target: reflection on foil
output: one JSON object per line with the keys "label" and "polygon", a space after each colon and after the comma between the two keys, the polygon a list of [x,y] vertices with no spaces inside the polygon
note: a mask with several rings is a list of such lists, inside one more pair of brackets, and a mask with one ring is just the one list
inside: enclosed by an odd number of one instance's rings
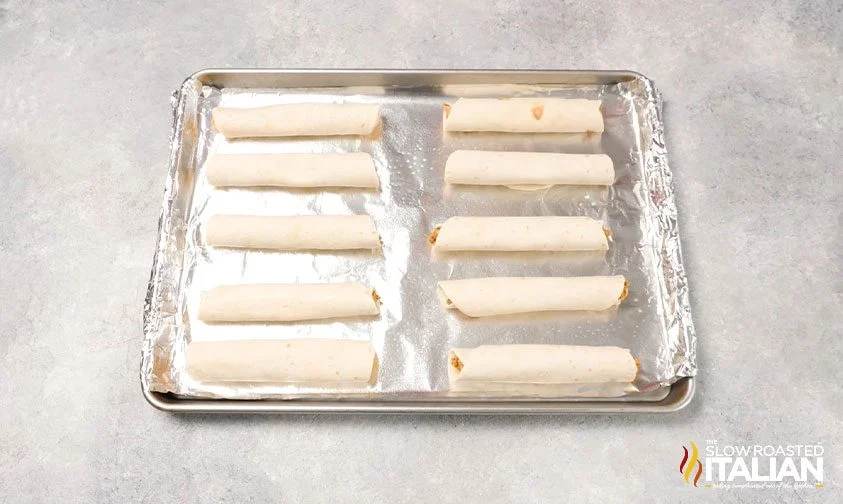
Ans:
{"label": "reflection on foil", "polygon": [[[176,96],[171,154],[157,248],[145,308],[141,379],[146,389],[193,397],[280,398],[312,395],[373,400],[443,398],[465,399],[449,393],[446,361],[449,348],[511,343],[612,345],[630,348],[642,365],[635,385],[645,393],[695,374],[695,339],[677,229],[676,210],[664,143],[660,96],[650,81],[641,78],[620,84],[589,86],[471,86],[471,96],[544,95],[602,100],[606,126],[602,137],[565,135],[442,134],[442,105],[458,87],[431,88],[287,89],[262,90],[214,89],[188,79]],[[184,370],[186,342],[236,338],[343,338],[372,341],[380,359],[380,375],[377,384],[369,389],[346,391],[257,384],[207,384],[194,381]],[[472,320],[442,308],[436,295],[437,280],[487,276],[562,276],[623,274],[631,282],[630,297],[617,309],[602,313],[560,313]],[[341,282],[346,280],[373,286],[382,298],[381,314],[376,320],[289,324],[205,324],[197,319],[199,292],[219,284],[263,282]],[[584,215],[602,220],[614,233],[608,253],[432,254],[427,238],[432,229],[454,215],[482,216]],[[370,214],[384,243],[382,252],[304,253],[214,249],[203,244],[203,223],[217,213],[296,215],[333,214]],[[378,191],[340,190],[217,189],[207,183],[202,168],[211,152],[349,152],[366,151],[374,157],[381,187]],[[490,187],[447,187],[443,180],[445,158],[457,149],[511,150],[609,154],[615,163],[616,181],[612,188],[558,187],[529,192]],[[213,106],[255,106],[302,101],[336,101],[380,103],[384,130],[379,138],[227,140],[211,130],[210,113]],[[633,394],[627,400],[654,400],[646,394]]]}

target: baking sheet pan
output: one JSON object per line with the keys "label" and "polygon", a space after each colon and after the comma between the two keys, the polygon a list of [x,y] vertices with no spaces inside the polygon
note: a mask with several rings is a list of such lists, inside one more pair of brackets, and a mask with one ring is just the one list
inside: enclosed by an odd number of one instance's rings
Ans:
{"label": "baking sheet pan", "polygon": [[[159,237],[145,310],[141,381],[145,396],[156,407],[172,411],[339,412],[435,412],[522,413],[672,411],[686,405],[694,393],[695,339],[680,248],[670,173],[664,146],[660,96],[649,79],[631,72],[316,71],[210,70],[194,74],[175,95],[172,149]],[[613,399],[472,397],[448,393],[445,361],[449,346],[469,347],[488,343],[606,344],[631,348],[642,365],[636,384],[643,393]],[[184,371],[184,347],[189,340],[308,337],[372,340],[382,367],[376,387],[358,391],[307,390],[293,387],[211,385],[193,382]],[[632,281],[631,297],[617,311],[606,314],[565,314],[475,321],[444,312],[434,293],[436,280],[493,275],[580,275],[621,273]],[[384,300],[381,316],[374,322],[238,326],[207,326],[196,319],[198,292],[217,284],[255,281],[358,281],[374,286]],[[425,234],[452,215],[588,215],[605,221],[614,233],[611,249],[605,256],[576,254],[458,255],[431,257]],[[334,255],[217,250],[203,244],[203,221],[215,213],[302,214],[372,214],[384,242],[383,252]],[[211,152],[343,152],[364,151],[373,154],[381,184],[380,191],[299,191],[216,189],[205,182],[202,169]],[[445,158],[456,149],[522,150],[568,152],[606,152],[615,162],[616,182],[611,189],[558,187],[536,193],[484,188],[450,188],[442,180]],[[448,135],[441,132],[441,104],[461,96],[510,96],[514,95],[601,98],[607,127],[602,137],[571,135]],[[381,104],[383,132],[371,139],[305,139],[226,141],[210,127],[210,111],[215,105],[254,106],[299,101],[343,101]]]}

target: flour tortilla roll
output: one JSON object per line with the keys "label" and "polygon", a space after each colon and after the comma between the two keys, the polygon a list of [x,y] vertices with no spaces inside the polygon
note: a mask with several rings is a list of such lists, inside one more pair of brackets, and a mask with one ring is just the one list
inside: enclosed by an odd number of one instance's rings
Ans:
{"label": "flour tortilla roll", "polygon": [[239,108],[217,107],[212,110],[213,126],[227,138],[285,137],[298,136],[323,136],[352,135],[363,136],[371,134],[378,125],[380,117],[379,106],[371,104],[337,104],[315,103],[294,103],[252,108]]}
{"label": "flour tortilla roll", "polygon": [[623,276],[588,276],[584,277],[493,277],[442,281],[438,283],[440,299],[446,308],[455,309],[470,317],[482,317],[524,313],[552,311],[601,311],[617,305],[628,295],[627,284]]}
{"label": "flour tortilla roll", "polygon": [[429,239],[433,244],[435,251],[583,251],[608,249],[607,231],[600,221],[581,216],[566,217],[556,216],[543,216],[541,217],[452,217],[432,232]]}
{"label": "flour tortilla roll", "polygon": [[268,216],[246,215],[217,215],[210,218],[205,229],[208,245],[219,247],[288,250],[335,250],[376,249],[380,247],[380,241],[372,217],[365,215],[339,216]]}
{"label": "flour tortilla roll", "polygon": [[560,384],[491,382],[473,381],[460,381],[450,389],[457,393],[467,393],[472,396],[501,397],[527,396],[532,397],[619,397],[632,393],[639,392],[636,386],[630,383],[612,383],[594,384],[582,383]]}
{"label": "flour tortilla roll", "polygon": [[190,343],[186,350],[186,360],[188,372],[192,378],[200,381],[223,382],[264,382],[318,386],[364,386],[374,383],[377,377],[377,356],[370,342],[342,340],[302,339],[298,340],[252,340],[197,342]]}
{"label": "flour tortilla roll", "polygon": [[452,184],[513,186],[526,189],[548,187],[554,185],[611,185],[614,181],[614,170],[611,158],[602,154],[579,154],[481,151],[461,150],[452,153],[446,161],[445,174],[445,182]]}
{"label": "flour tortilla roll", "polygon": [[331,284],[253,284],[220,286],[200,294],[199,319],[206,322],[284,322],[378,315],[379,311],[377,293],[372,288],[356,283],[335,283]]}
{"label": "flour tortilla roll", "polygon": [[449,351],[448,367],[451,389],[457,391],[498,391],[514,393],[547,393],[555,390],[564,393],[577,390],[570,385],[596,384],[609,385],[620,383],[621,387],[606,387],[601,395],[621,395],[627,391],[635,391],[631,385],[638,371],[638,365],[628,349],[610,346],[582,346],[516,344],[512,345],[485,345],[474,348],[454,348]]}
{"label": "flour tortilla roll", "polygon": [[366,153],[279,153],[277,154],[214,154],[209,157],[205,169],[209,183],[219,187],[289,187],[300,188],[335,187],[378,188],[378,179],[372,157]]}
{"label": "flour tortilla roll", "polygon": [[444,106],[444,129],[450,132],[499,132],[522,133],[552,133],[603,132],[604,126],[600,100],[595,100],[531,97],[497,99],[491,98],[461,98],[452,104]]}

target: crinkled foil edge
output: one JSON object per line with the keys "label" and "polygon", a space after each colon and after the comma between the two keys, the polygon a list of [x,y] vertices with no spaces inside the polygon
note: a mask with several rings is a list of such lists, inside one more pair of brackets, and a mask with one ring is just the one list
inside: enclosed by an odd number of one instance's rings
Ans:
{"label": "crinkled foil edge", "polygon": [[631,85],[642,86],[645,99],[640,103],[639,118],[643,123],[640,130],[651,135],[643,147],[643,170],[648,192],[650,216],[647,223],[650,227],[651,251],[655,272],[661,272],[662,278],[659,283],[661,291],[661,308],[665,325],[663,336],[665,340],[660,350],[659,361],[663,364],[660,369],[672,370],[671,374],[659,375],[659,382],[664,386],[672,384],[681,378],[695,376],[697,372],[696,359],[696,334],[691,314],[688,282],[684,266],[680,239],[672,171],[669,167],[664,132],[662,95],[651,80],[642,76]]}
{"label": "crinkled foil edge", "polygon": [[177,286],[178,282],[165,282],[162,278],[164,267],[168,259],[168,252],[173,252],[175,235],[171,230],[175,216],[173,210],[179,182],[178,172],[180,158],[184,153],[184,147],[181,141],[186,119],[185,112],[189,99],[197,99],[199,90],[196,80],[189,77],[177,91],[172,92],[170,103],[172,107],[173,119],[169,141],[170,151],[163,203],[158,228],[158,235],[150,278],[144,305],[143,318],[143,339],[140,378],[144,391],[171,392],[170,360],[172,353],[169,349],[174,344],[173,337],[176,333],[177,306],[175,292],[165,294],[164,289],[168,287]]}

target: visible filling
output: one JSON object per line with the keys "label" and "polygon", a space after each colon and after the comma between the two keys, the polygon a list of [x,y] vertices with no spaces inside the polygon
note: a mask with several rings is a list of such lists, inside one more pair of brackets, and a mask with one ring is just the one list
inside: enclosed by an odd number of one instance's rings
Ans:
{"label": "visible filling", "polygon": [[371,294],[373,299],[376,304],[380,304],[381,297],[380,299],[380,297],[374,289],[373,289]]}
{"label": "visible filling", "polygon": [[369,377],[367,381],[368,385],[373,385],[377,380],[379,368],[379,360],[376,352],[373,356],[373,361],[372,366]]}
{"label": "visible filling", "polygon": [[620,302],[624,300],[628,297],[629,293],[629,285],[630,285],[628,280],[625,280],[622,292],[619,298]]}
{"label": "visible filling", "polygon": [[603,230],[604,233],[607,238],[612,237],[613,234],[612,231],[604,227]]}
{"label": "visible filling", "polygon": [[435,244],[436,241],[439,233],[441,229],[441,226],[437,226],[428,236],[428,240],[430,244]]}
{"label": "visible filling", "polygon": [[451,105],[449,104],[443,104],[444,115],[446,119],[449,117],[451,110]]}
{"label": "visible filling", "polygon": [[536,103],[538,104],[534,104],[531,110],[533,115],[536,120],[540,120],[543,114],[544,108],[545,107],[541,104]]}
{"label": "visible filling", "polygon": [[459,372],[463,369],[464,366],[460,359],[455,355],[452,355],[450,361],[451,366]]}

